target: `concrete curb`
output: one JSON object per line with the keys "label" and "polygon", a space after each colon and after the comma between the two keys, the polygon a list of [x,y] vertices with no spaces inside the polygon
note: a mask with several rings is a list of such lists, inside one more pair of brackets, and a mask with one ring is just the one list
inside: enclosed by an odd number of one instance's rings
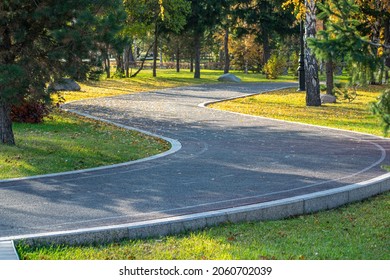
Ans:
{"label": "concrete curb", "polygon": [[19,260],[19,257],[16,251],[13,241],[1,241],[0,244],[0,260]]}
{"label": "concrete curb", "polygon": [[[163,236],[201,229],[207,227],[229,222],[234,223],[248,221],[275,220],[332,209],[340,206],[359,201],[386,192],[390,190],[390,173],[377,178],[360,183],[349,185],[341,188],[264,203],[196,214],[168,218],[128,224],[60,232],[29,235],[13,236],[7,238],[13,240],[17,243],[21,242],[32,245],[48,245],[61,244],[76,245],[96,243],[104,243],[118,241],[125,239],[131,239]],[[0,242],[3,241],[0,237]]]}

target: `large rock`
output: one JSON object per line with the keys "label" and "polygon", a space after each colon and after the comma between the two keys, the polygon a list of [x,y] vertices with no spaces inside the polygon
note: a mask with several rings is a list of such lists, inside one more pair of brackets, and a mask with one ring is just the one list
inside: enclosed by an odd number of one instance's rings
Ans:
{"label": "large rock", "polygon": [[241,81],[241,79],[232,74],[228,73],[223,75],[218,78],[218,81],[223,82],[231,82],[240,83]]}
{"label": "large rock", "polygon": [[49,85],[49,89],[55,91],[79,91],[81,90],[80,85],[77,84],[74,80],[66,78],[65,78],[58,81]]}
{"label": "large rock", "polygon": [[326,94],[321,94],[320,96],[321,100],[321,104],[332,103],[336,103],[336,97],[332,95]]}

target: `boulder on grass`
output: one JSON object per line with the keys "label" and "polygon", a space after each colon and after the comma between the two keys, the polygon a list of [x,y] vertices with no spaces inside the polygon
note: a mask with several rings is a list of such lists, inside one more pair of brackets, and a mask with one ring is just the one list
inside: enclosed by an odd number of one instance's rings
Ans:
{"label": "boulder on grass", "polygon": [[231,82],[240,83],[241,81],[241,79],[234,75],[229,73],[223,75],[218,78],[218,81],[223,82]]}
{"label": "boulder on grass", "polygon": [[320,96],[321,100],[321,104],[332,103],[336,103],[336,97],[332,95],[326,94],[321,94]]}
{"label": "boulder on grass", "polygon": [[79,84],[78,84],[73,80],[68,78],[64,78],[59,81],[52,83],[49,85],[49,89],[53,91],[80,91],[81,89]]}

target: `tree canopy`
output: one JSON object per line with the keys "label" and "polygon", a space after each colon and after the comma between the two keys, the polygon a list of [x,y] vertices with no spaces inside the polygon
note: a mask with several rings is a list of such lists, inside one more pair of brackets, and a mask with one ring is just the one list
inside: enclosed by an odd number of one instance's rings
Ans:
{"label": "tree canopy", "polygon": [[[154,76],[157,68],[156,63],[158,51],[162,60],[177,61],[176,67],[179,72],[181,59],[187,59],[192,70],[195,61],[194,78],[200,78],[201,62],[215,63],[208,66],[229,71],[230,67],[246,71],[271,71],[277,64],[279,69],[295,67],[296,62],[291,62],[291,57],[297,58],[299,49],[298,26],[301,19],[306,21],[306,41],[305,56],[307,91],[307,105],[320,106],[318,73],[320,61],[326,60],[327,66],[339,63],[347,63],[356,81],[364,78],[372,83],[381,83],[388,75],[390,64],[390,5],[388,1],[365,0],[276,0],[141,0],[112,0],[102,1],[92,0],[64,1],[44,0],[36,1],[19,0],[0,2],[0,143],[14,144],[10,111],[15,104],[31,100],[44,102],[50,99],[49,82],[66,76],[79,80],[88,78],[92,65],[106,70],[107,77],[111,77],[112,59],[116,59],[116,70],[120,77],[129,75],[130,60],[136,66],[136,59],[142,55],[146,58],[151,50],[154,57]],[[284,55],[283,61],[277,59]]]}

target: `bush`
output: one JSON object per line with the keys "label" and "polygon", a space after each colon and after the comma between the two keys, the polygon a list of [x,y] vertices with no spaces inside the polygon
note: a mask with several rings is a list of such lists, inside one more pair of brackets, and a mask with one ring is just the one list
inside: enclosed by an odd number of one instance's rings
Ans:
{"label": "bush", "polygon": [[284,72],[287,67],[287,59],[282,56],[277,54],[273,54],[264,66],[264,73],[266,74],[266,78],[269,79],[275,79]]}
{"label": "bush", "polygon": [[46,103],[42,101],[30,101],[24,100],[19,104],[13,106],[11,112],[11,117],[12,121],[16,122],[25,123],[41,123],[43,120],[43,118],[48,116],[51,110],[50,106]]}

